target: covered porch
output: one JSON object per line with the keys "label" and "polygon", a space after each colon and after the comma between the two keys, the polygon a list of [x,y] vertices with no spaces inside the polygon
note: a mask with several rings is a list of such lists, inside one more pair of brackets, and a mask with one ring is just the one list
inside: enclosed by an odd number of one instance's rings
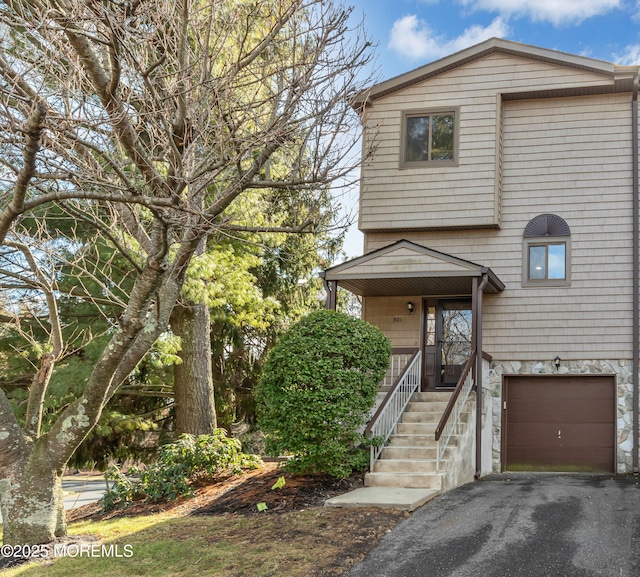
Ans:
{"label": "covered porch", "polygon": [[[482,307],[484,295],[497,295],[505,289],[504,285],[490,268],[404,240],[400,241],[321,272],[327,292],[327,308],[336,309],[337,288],[341,287],[363,298],[363,319],[380,327],[391,340],[393,349],[392,370],[383,389],[385,396],[367,427],[368,436],[384,439],[384,444],[372,450],[371,471],[389,439],[394,433],[407,406],[416,393],[453,392],[434,431],[437,450],[435,472],[440,473],[442,459],[452,435],[456,434],[459,419],[471,390],[482,390],[482,366],[483,358],[482,339]],[[480,475],[482,395],[476,395],[476,477]]]}
{"label": "covered porch", "polygon": [[405,352],[418,350],[422,355],[421,390],[430,390],[438,388],[450,389],[455,387],[465,364],[474,350],[479,358],[482,352],[482,304],[484,295],[496,295],[504,290],[504,285],[490,268],[437,251],[406,240],[401,240],[380,249],[328,269],[322,272],[327,294],[327,308],[336,309],[337,288],[341,287],[363,298],[363,319],[380,327],[391,340],[393,349]]}

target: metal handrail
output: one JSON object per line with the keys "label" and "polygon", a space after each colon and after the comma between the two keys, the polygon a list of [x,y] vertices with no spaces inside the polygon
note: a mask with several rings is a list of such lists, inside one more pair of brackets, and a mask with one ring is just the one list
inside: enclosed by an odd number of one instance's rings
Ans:
{"label": "metal handrail", "polygon": [[421,380],[421,350],[414,353],[404,369],[397,379],[365,429],[365,437],[370,438],[382,438],[381,444],[371,445],[370,470],[373,471],[373,466],[391,435],[395,429],[412,395],[420,388]]}
{"label": "metal handrail", "polygon": [[440,472],[440,464],[452,436],[457,427],[460,416],[463,410],[469,395],[475,384],[475,374],[476,352],[474,351],[468,360],[452,395],[439,422],[435,432],[435,439],[437,442],[437,456],[436,471]]}
{"label": "metal handrail", "polygon": [[405,347],[401,348],[395,347],[391,349],[391,355],[389,367],[386,373],[381,386],[386,387],[393,387],[397,382],[407,366],[411,361],[419,349],[416,347]]}
{"label": "metal handrail", "polygon": [[366,427],[364,433],[367,438],[371,437],[370,433],[380,415],[385,409],[386,406],[393,397],[395,389],[398,387],[405,373],[414,360],[419,351],[417,348],[409,349],[394,349],[392,351],[390,364],[381,386],[389,386],[389,381],[393,382],[392,383],[381,403],[377,407]]}

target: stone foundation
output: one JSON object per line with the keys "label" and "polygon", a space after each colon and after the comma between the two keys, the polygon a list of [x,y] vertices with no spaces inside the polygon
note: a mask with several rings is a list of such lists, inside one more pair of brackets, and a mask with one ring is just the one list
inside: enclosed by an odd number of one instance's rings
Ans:
{"label": "stone foundation", "polygon": [[484,379],[484,384],[492,398],[493,420],[492,451],[494,472],[500,472],[501,458],[500,445],[501,441],[502,387],[502,375],[548,374],[552,375],[575,374],[615,374],[617,378],[617,473],[629,473],[633,472],[632,455],[633,446],[632,433],[633,390],[632,388],[631,360],[587,360],[585,361],[564,361],[557,371],[553,361],[493,361],[490,366],[488,377]]}

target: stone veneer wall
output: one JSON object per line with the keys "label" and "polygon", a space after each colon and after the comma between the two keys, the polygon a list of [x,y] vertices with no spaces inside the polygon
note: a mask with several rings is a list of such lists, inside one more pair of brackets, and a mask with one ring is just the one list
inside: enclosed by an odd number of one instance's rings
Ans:
{"label": "stone veneer wall", "polygon": [[490,367],[488,379],[484,381],[484,386],[488,389],[493,401],[493,435],[492,442],[493,468],[494,472],[500,472],[501,458],[500,446],[501,440],[502,375],[548,374],[552,375],[575,374],[615,374],[617,378],[617,473],[629,473],[633,471],[632,458],[633,443],[632,438],[632,426],[633,394],[631,368],[632,360],[586,360],[584,361],[563,361],[558,371],[552,361],[493,361]]}

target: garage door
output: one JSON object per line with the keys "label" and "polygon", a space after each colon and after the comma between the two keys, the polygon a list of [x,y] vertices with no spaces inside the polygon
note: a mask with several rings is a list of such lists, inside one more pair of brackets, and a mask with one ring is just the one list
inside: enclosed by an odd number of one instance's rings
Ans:
{"label": "garage door", "polygon": [[505,378],[503,392],[503,418],[502,425],[503,469],[508,470],[557,471],[594,471],[613,472],[615,463],[616,409],[615,378],[611,376],[514,376]]}

